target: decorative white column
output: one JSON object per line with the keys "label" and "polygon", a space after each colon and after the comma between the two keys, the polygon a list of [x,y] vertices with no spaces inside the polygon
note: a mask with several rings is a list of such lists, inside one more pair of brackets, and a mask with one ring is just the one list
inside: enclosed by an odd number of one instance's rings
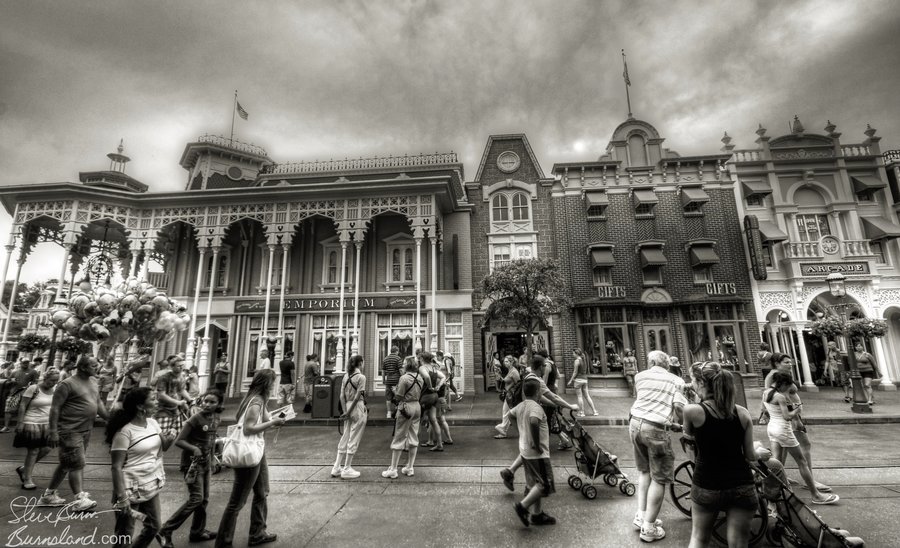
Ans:
{"label": "decorative white column", "polygon": [[882,338],[878,337],[873,338],[878,369],[882,376],[881,382],[879,384],[879,389],[887,391],[895,391],[896,387],[893,383],[889,372],[890,368],[887,361],[884,349]]}
{"label": "decorative white column", "polygon": [[131,249],[132,257],[129,270],[129,277],[133,277],[137,278],[137,263],[138,257],[140,250],[139,244],[133,244]]}
{"label": "decorative white column", "polygon": [[[150,254],[149,250],[144,249],[144,257],[142,263],[139,279],[144,282],[147,278],[150,259]],[[201,257],[202,260],[202,254]]]}
{"label": "decorative white column", "polygon": [[278,328],[278,333],[277,337],[279,342],[276,350],[278,359],[283,360],[285,355],[284,318],[284,305],[288,274],[289,252],[290,248],[288,243],[282,243],[281,247],[282,253],[282,268],[279,307]]}
{"label": "decorative white column", "polygon": [[[271,243],[268,245],[269,251],[269,257],[267,273],[264,314],[263,323],[263,332],[262,339],[264,343],[268,336],[270,305],[270,301],[272,286],[272,278],[274,262],[274,257],[276,245],[277,244]],[[273,369],[275,368],[273,363]]]}
{"label": "decorative white column", "polygon": [[[6,254],[3,265],[2,272],[0,275],[0,293],[3,287],[4,289],[7,278],[9,264],[12,254],[15,249],[15,244],[16,236],[14,230],[10,236],[10,243],[5,246],[6,250]],[[4,342],[1,348],[0,346],[0,359],[5,360],[7,349],[7,347]],[[6,324],[8,324],[11,318],[11,310],[7,310]]]}
{"label": "decorative white column", "polygon": [[[187,347],[185,351],[185,369],[189,369],[193,366],[196,340],[196,325],[201,286],[202,282],[202,275],[205,264],[205,257],[206,247],[198,247],[199,256],[195,288],[194,300],[191,317],[191,323]],[[142,280],[146,269],[146,265],[150,256],[146,256],[144,262],[144,267],[142,270]]]}
{"label": "decorative white column", "polygon": [[57,289],[53,304],[61,301],[62,297],[62,292],[65,281],[70,254],[74,244],[70,243],[65,243],[61,245],[64,247],[64,253],[61,270],[58,279]]}
{"label": "decorative white column", "polygon": [[20,256],[17,262],[17,268],[13,283],[7,308],[7,319],[3,329],[2,341],[0,341],[0,359],[5,360],[8,349],[8,336],[12,320],[14,304],[16,298],[21,271],[25,261],[25,247],[26,242],[23,241],[23,247],[20,252]]}
{"label": "decorative white column", "polygon": [[803,335],[803,325],[799,321],[800,325],[795,324],[794,328],[797,335],[797,338],[799,349],[801,369],[803,378],[802,381],[802,388],[807,391],[817,392],[818,388],[813,381],[808,360],[807,351]]}
{"label": "decorative white column", "polygon": [[[430,238],[431,246],[431,288],[432,320],[431,339],[429,347],[433,355],[438,349],[438,320],[436,302],[436,288],[438,276],[437,265],[437,239],[433,233]],[[432,233],[435,232],[435,227],[431,228]]]}
{"label": "decorative white column", "polygon": [[359,354],[359,297],[360,271],[361,251],[363,242],[358,240],[354,242],[356,252],[355,257],[354,308],[353,331],[350,354],[352,356]]}
{"label": "decorative white column", "polygon": [[344,372],[344,303],[345,293],[346,273],[345,268],[348,242],[343,234],[341,236],[341,245],[342,251],[340,267],[340,278],[338,332],[338,338],[336,348],[335,364],[334,373],[339,373]]}
{"label": "decorative white column", "polygon": [[421,250],[422,236],[415,236],[416,254],[416,264],[415,273],[416,279],[415,283],[416,291],[416,314],[414,322],[414,351],[422,349],[420,324],[421,310]]}
{"label": "decorative white column", "polygon": [[198,373],[199,389],[200,393],[204,393],[208,386],[209,340],[209,334],[211,318],[211,309],[215,283],[216,273],[220,248],[219,246],[212,246],[212,258],[210,274],[204,330],[200,351],[198,367]]}

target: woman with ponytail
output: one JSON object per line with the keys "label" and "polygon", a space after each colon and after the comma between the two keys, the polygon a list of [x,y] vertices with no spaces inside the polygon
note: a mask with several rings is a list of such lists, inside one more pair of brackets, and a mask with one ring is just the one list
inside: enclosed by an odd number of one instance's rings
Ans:
{"label": "woman with ponytail", "polygon": [[755,459],[751,416],[747,409],[735,404],[735,392],[732,373],[715,362],[708,362],[699,367],[692,368],[694,390],[699,395],[700,403],[687,405],[684,409],[684,431],[686,436],[693,437],[696,443],[695,467],[691,490],[693,527],[690,548],[700,548],[708,545],[715,520],[720,511],[727,514],[727,538],[729,547],[746,547],[749,542],[751,520],[758,505],[758,500],[750,465]]}
{"label": "woman with ponytail", "polygon": [[[110,450],[113,487],[113,503],[116,510],[115,531],[117,539],[133,539],[128,546],[139,548],[147,547],[153,542],[161,526],[159,494],[165,482],[162,454],[174,441],[176,432],[162,432],[158,423],[153,417],[158,408],[156,392],[148,387],[132,389],[125,397],[122,408],[114,413],[109,419],[106,428],[106,442],[112,446]],[[135,517],[143,521],[143,529],[137,537],[132,537]]]}

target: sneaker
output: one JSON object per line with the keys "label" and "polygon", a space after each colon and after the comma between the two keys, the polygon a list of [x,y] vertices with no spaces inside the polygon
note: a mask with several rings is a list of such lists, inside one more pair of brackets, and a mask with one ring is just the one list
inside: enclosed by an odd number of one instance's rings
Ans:
{"label": "sneaker", "polygon": [[506,430],[505,430],[498,425],[497,424],[494,428],[499,434],[505,437],[507,434]]}
{"label": "sneaker", "polygon": [[5,427],[5,426],[1,428],[0,429],[0,433],[7,433],[11,431],[9,427]]}
{"label": "sneaker", "polygon": [[58,495],[56,490],[46,489],[44,493],[40,498],[38,502],[38,506],[60,506],[66,503],[65,499],[59,496]]}
{"label": "sneaker", "polygon": [[545,512],[541,512],[540,514],[536,514],[532,515],[530,520],[531,524],[536,525],[555,525],[557,522],[556,518],[550,515]]}
{"label": "sneaker", "polygon": [[510,491],[514,491],[514,473],[507,468],[505,468],[500,471],[500,475],[502,479],[504,486]]}
{"label": "sneaker", "polygon": [[201,533],[197,534],[190,534],[189,537],[190,542],[205,542],[211,540],[213,540],[217,537],[217,533],[209,530],[205,530]]}
{"label": "sneaker", "polygon": [[382,474],[381,474],[383,478],[394,479],[398,478],[398,473],[396,469],[390,469],[383,471]]}
{"label": "sneaker", "polygon": [[529,516],[530,516],[529,511],[519,502],[514,503],[514,509],[520,520],[521,520],[525,527],[529,527],[530,523]]}
{"label": "sneaker", "polygon": [[463,395],[458,395],[455,399],[456,402],[458,402],[462,400],[463,399]]}
{"label": "sneaker", "polygon": [[402,473],[407,476],[410,477],[414,476],[414,469],[415,468],[406,466],[401,469]]}
{"label": "sneaker", "polygon": [[663,539],[666,534],[663,528],[655,525],[650,528],[645,527],[647,526],[642,526],[640,534],[640,540],[646,542],[652,542]]}
{"label": "sneaker", "polygon": [[[633,525],[635,526],[635,530],[640,531],[643,526],[643,518],[640,513],[636,513],[635,517],[633,521]],[[655,522],[655,527],[662,527],[662,521],[658,518]]]}
{"label": "sneaker", "polygon": [[78,512],[83,512],[88,511],[92,509],[97,506],[97,502],[89,498],[89,493],[82,491],[75,496],[75,500],[72,506],[72,510]]}
{"label": "sneaker", "polygon": [[161,548],[175,548],[171,537],[171,533],[165,533],[161,532],[156,534],[156,539],[159,544]]}
{"label": "sneaker", "polygon": [[330,475],[335,478],[341,477],[342,475],[342,471],[343,469],[339,466],[335,465],[332,469]]}
{"label": "sneaker", "polygon": [[277,535],[270,533],[266,533],[260,536],[248,539],[248,546],[254,546],[274,542],[277,540]]}
{"label": "sneaker", "polygon": [[354,479],[360,477],[361,473],[349,467],[342,470],[340,474],[341,479]]}
{"label": "sneaker", "polygon": [[393,414],[389,411],[388,410],[386,417],[386,418],[390,419],[393,418],[392,415]]}

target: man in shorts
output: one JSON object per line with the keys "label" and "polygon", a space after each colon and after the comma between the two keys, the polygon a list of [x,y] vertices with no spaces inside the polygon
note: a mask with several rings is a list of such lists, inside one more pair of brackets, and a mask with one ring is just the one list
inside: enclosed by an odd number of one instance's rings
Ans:
{"label": "man in shorts", "polygon": [[57,489],[67,474],[75,500],[71,507],[73,511],[89,511],[98,504],[89,498],[89,493],[82,490],[82,472],[85,466],[85,453],[89,443],[91,431],[95,417],[99,414],[101,418],[108,419],[108,414],[104,404],[100,400],[96,377],[99,367],[97,359],[91,356],[82,356],[77,363],[75,374],[58,383],[54,392],[49,419],[49,448],[59,447],[59,462],[48,486],[37,504],[55,506],[65,504],[65,500],[57,494]]}
{"label": "man in shorts", "polygon": [[178,434],[182,427],[190,408],[190,397],[186,389],[185,379],[182,374],[184,359],[177,355],[167,357],[169,369],[158,376],[156,387],[158,399],[158,409],[155,417],[163,433],[173,430]]}
{"label": "man in shorts", "polygon": [[629,429],[637,468],[640,474],[638,489],[638,509],[632,524],[640,530],[640,540],[647,542],[652,542],[666,537],[661,522],[657,518],[663,503],[666,485],[674,482],[674,456],[668,431],[679,431],[683,407],[687,402],[683,392],[685,383],[683,379],[669,372],[669,357],[662,351],[653,351],[648,354],[649,369],[635,374],[636,399],[631,409]]}
{"label": "man in shorts", "polygon": [[519,432],[519,453],[525,469],[526,483],[526,495],[521,501],[514,504],[514,510],[524,525],[556,525],[556,519],[542,510],[541,499],[547,497],[555,492],[553,473],[549,450],[549,430],[547,417],[539,402],[541,395],[541,384],[537,377],[530,377],[523,382],[523,401],[510,410],[509,414],[516,419]]}
{"label": "man in shorts", "polygon": [[280,373],[281,373],[279,391],[279,405],[292,405],[294,400],[296,391],[294,377],[296,366],[293,360],[293,352],[287,352],[279,363]]}

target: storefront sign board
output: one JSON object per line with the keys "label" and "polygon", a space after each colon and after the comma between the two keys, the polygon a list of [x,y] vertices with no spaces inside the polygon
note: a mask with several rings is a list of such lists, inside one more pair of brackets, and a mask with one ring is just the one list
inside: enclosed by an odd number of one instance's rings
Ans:
{"label": "storefront sign board", "polygon": [[[341,300],[337,297],[314,297],[312,298],[286,298],[284,304],[284,312],[307,312],[336,311],[340,309]],[[377,296],[373,297],[359,297],[359,310],[381,310],[396,309],[411,310],[416,308],[416,296]],[[253,299],[251,300],[236,300],[234,312],[238,314],[253,314],[265,312],[265,299]],[[354,298],[345,298],[343,304],[345,311],[352,311],[354,307]],[[270,302],[270,312],[278,312],[279,299],[274,297]],[[420,305],[424,307],[426,299],[423,295],[420,299]]]}

